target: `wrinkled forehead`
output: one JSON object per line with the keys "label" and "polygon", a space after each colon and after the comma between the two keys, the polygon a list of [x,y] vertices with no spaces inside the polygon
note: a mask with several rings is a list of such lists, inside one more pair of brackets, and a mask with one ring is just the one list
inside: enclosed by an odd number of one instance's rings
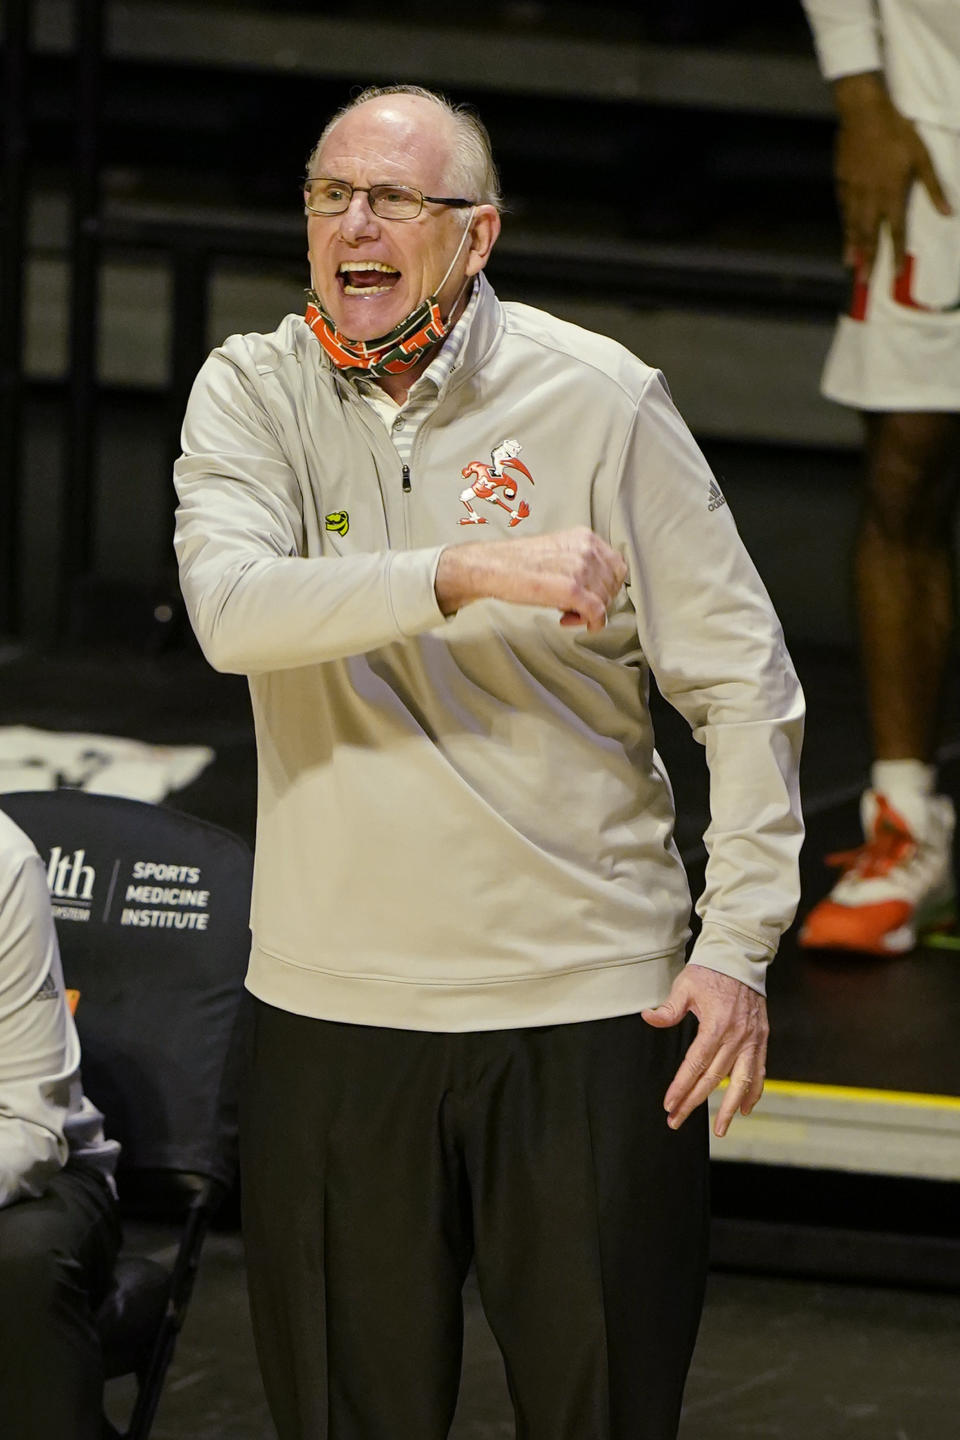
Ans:
{"label": "wrinkled forehead", "polygon": [[371,100],[349,112],[336,123],[324,142],[318,158],[321,173],[357,183],[380,180],[396,180],[406,182],[428,193],[439,193],[451,167],[454,139],[452,121],[437,105],[420,97],[392,96]]}

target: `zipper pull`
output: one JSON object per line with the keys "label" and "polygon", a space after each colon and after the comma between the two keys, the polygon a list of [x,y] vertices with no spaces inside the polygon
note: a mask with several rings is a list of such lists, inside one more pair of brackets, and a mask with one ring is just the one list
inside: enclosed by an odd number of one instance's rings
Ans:
{"label": "zipper pull", "polygon": [[412,488],[411,483],[410,470],[408,464],[403,464],[402,469],[402,489],[404,493],[410,493]]}

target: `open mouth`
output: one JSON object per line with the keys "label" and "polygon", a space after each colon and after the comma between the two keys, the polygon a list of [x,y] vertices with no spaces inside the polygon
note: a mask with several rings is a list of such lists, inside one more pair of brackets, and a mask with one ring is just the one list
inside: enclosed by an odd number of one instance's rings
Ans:
{"label": "open mouth", "polygon": [[345,261],[338,266],[337,279],[345,295],[358,295],[371,296],[385,293],[394,287],[400,280],[400,272],[394,267],[384,262],[368,260]]}

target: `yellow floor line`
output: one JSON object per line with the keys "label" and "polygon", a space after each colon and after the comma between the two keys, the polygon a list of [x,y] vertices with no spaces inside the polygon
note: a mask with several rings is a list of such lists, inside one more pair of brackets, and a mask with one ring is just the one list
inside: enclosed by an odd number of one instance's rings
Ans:
{"label": "yellow floor line", "polygon": [[837,1100],[851,1102],[885,1104],[960,1111],[960,1097],[914,1092],[906,1092],[769,1079],[765,1084],[765,1091],[772,1094]]}

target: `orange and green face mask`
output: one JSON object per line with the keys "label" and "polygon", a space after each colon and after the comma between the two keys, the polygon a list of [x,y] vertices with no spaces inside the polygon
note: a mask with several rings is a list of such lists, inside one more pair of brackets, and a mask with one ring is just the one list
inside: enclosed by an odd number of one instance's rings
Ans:
{"label": "orange and green face mask", "polygon": [[424,354],[443,340],[449,332],[449,325],[443,321],[436,296],[428,296],[402,321],[385,335],[366,341],[350,339],[338,329],[315,292],[307,290],[308,303],[305,315],[306,322],[335,366],[346,374],[363,374],[372,378],[383,375],[403,373],[416,364]]}

